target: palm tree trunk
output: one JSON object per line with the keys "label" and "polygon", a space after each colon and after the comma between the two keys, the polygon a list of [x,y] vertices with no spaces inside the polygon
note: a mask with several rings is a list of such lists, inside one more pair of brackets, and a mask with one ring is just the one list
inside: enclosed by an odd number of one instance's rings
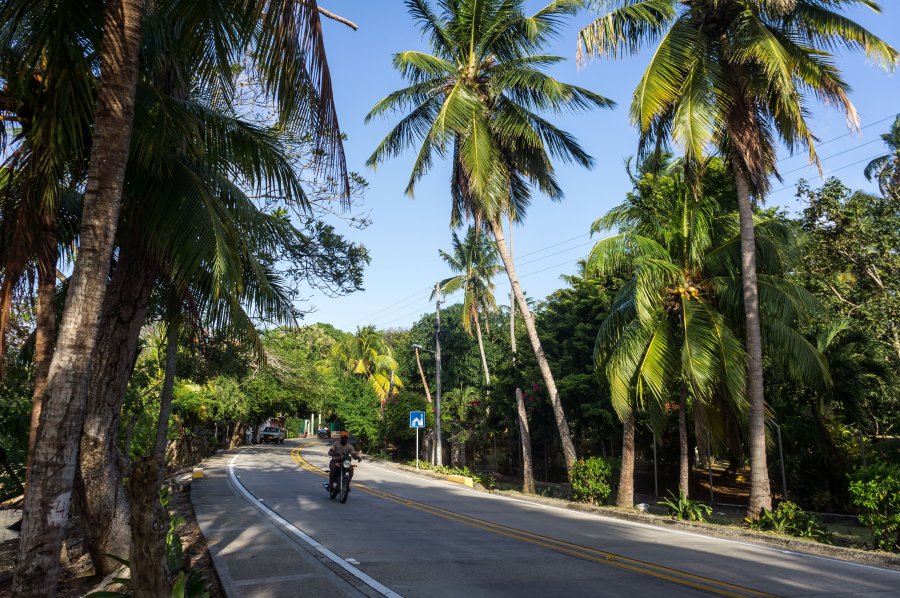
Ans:
{"label": "palm tree trunk", "polygon": [[6,375],[7,355],[6,335],[11,315],[13,290],[22,276],[28,260],[29,250],[27,246],[29,242],[27,238],[30,226],[27,207],[24,202],[17,208],[15,228],[12,232],[12,240],[7,250],[7,257],[3,273],[2,285],[0,285],[0,381],[4,380]]}
{"label": "palm tree trunk", "polygon": [[679,396],[679,493],[685,497],[689,497],[689,471],[688,448],[688,440],[686,420],[686,406],[687,388],[685,384],[681,382]]}
{"label": "palm tree trunk", "polygon": [[133,246],[127,245],[121,248],[118,262],[105,298],[92,363],[92,372],[80,442],[79,468],[77,472],[75,490],[85,527],[85,543],[96,570],[106,576],[120,565],[107,555],[122,557],[128,553],[130,542],[130,507],[124,480],[127,476],[128,458],[119,449],[119,426],[129,380],[135,361],[140,334],[156,279],[156,269],[143,254]]}
{"label": "palm tree trunk", "polygon": [[564,454],[567,470],[570,471],[576,462],[576,453],[566,418],[559,397],[553,376],[543,351],[532,316],[519,283],[512,258],[507,250],[501,225],[496,220],[492,220],[490,224],[498,250],[504,263],[520,311],[521,311],[528,335],[541,373],[549,394],[557,425]]}
{"label": "palm tree trunk", "polygon": [[34,384],[33,401],[25,470],[29,470],[40,419],[43,394],[46,388],[47,377],[54,350],[56,331],[56,269],[59,253],[59,248],[57,240],[55,218],[51,216],[43,216],[41,222],[40,244],[38,254],[38,279],[35,339],[34,370]]}
{"label": "palm tree trunk", "polygon": [[168,514],[160,503],[159,487],[160,479],[158,463],[154,456],[146,456],[137,460],[128,483],[128,487],[132,505],[129,521],[133,531],[130,544],[131,584],[134,589],[133,597],[138,598],[153,598],[171,595],[171,590],[168,577],[166,557],[165,533],[168,528]]}
{"label": "palm tree trunk", "polygon": [[635,427],[634,414],[632,410],[623,423],[623,443],[620,476],[617,494],[617,499],[616,503],[618,507],[633,508],[634,504],[634,471],[635,449]]}
{"label": "palm tree trunk", "polygon": [[[517,416],[519,423],[523,454],[523,493],[534,493],[534,466],[531,447],[530,433],[521,388],[516,387],[515,393],[517,405]],[[513,366],[515,370],[517,361],[517,348],[515,332],[515,296],[511,287],[510,292],[510,318],[509,325],[510,345]],[[511,212],[508,216],[510,262],[512,263],[514,254],[513,247],[513,240],[514,236],[512,215]]]}
{"label": "palm tree trunk", "polygon": [[143,0],[109,0],[104,9],[104,30],[100,54],[101,78],[99,87],[87,186],[84,198],[79,253],[72,277],[43,401],[42,425],[38,428],[23,511],[23,521],[12,593],[22,597],[55,595],[59,576],[59,558],[65,524],[67,520],[77,460],[78,444],[91,372],[90,357],[93,353],[115,237],[133,121],[135,91],[138,71]]}
{"label": "palm tree trunk", "polygon": [[164,475],[169,418],[171,414],[177,359],[180,326],[176,320],[169,324],[167,333],[165,374],[160,396],[160,409],[157,427],[157,435],[152,454],[148,459],[141,459],[135,466],[135,473],[132,477],[138,484],[131,483],[130,496],[132,507],[130,520],[132,529],[130,549],[131,574],[136,598],[152,598],[169,595],[170,591],[166,555],[165,536],[168,525],[168,514],[159,502],[159,492]]}
{"label": "palm tree trunk", "polygon": [[[515,355],[517,351],[515,332],[515,303],[513,290],[510,288],[510,341],[511,351],[513,355],[513,359],[515,362]],[[514,255],[513,244],[513,238],[514,234],[513,229],[513,219],[511,213],[509,216],[509,247],[510,259],[512,260]]]}
{"label": "palm tree trunk", "polygon": [[427,403],[432,404],[432,399],[430,391],[420,360],[419,351],[416,346],[415,353],[417,366],[420,374],[426,395]]}
{"label": "palm tree trunk", "polygon": [[177,322],[170,322],[167,332],[166,361],[166,368],[160,396],[160,412],[158,420],[157,435],[154,447],[154,457],[158,462],[161,469],[165,469],[165,453],[168,442],[167,438],[172,407],[178,350],[178,341],[181,327]]}
{"label": "palm tree trunk", "polygon": [[527,414],[525,409],[522,390],[517,387],[515,391],[515,395],[520,429],[520,437],[522,445],[523,463],[523,493],[530,494],[535,493],[531,439],[527,419]]}
{"label": "palm tree trunk", "polygon": [[486,358],[478,311],[473,304],[472,311],[472,315],[476,330],[476,334],[479,347],[480,355],[484,372],[486,385],[490,387],[491,381],[490,374]]}
{"label": "palm tree trunk", "polygon": [[741,263],[746,330],[746,344],[748,356],[748,369],[749,427],[751,482],[748,516],[754,519],[763,508],[771,510],[772,504],[767,464],[765,418],[765,405],[763,385],[763,370],[759,302],[756,266],[755,234],[748,177],[739,160],[733,160],[733,168],[737,190],[740,219],[741,243]]}

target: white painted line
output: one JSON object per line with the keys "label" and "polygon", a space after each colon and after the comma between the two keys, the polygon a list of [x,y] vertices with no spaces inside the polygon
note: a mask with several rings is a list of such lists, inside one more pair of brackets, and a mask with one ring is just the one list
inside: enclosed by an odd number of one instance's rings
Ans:
{"label": "white painted line", "polygon": [[804,558],[829,561],[856,567],[876,570],[882,572],[888,572],[900,575],[900,571],[832,557],[815,555],[757,544],[750,542],[707,535],[695,532],[667,528],[647,523],[632,521],[601,514],[588,512],[552,505],[548,505],[508,496],[487,493],[456,484],[446,484],[441,480],[425,476],[421,476],[370,463],[370,466],[392,474],[417,480],[435,482],[443,486],[447,486],[471,493],[486,499],[490,499],[515,502],[527,506],[543,509],[560,511],[570,515],[579,515],[589,518],[596,518],[613,523],[617,523],[662,532],[699,538],[711,541],[735,544],[756,549]]}
{"label": "white painted line", "polygon": [[402,596],[352,565],[299,529],[270,508],[259,502],[263,499],[254,500],[254,496],[245,488],[234,473],[234,464],[240,453],[233,455],[227,466],[228,473],[238,491],[252,504],[256,506],[264,515],[294,536],[298,538],[316,550],[330,560],[371,588],[389,598],[402,598]]}

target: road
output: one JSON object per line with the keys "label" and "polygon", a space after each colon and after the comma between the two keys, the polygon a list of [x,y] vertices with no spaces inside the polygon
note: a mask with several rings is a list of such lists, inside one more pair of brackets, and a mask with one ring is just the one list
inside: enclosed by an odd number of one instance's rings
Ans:
{"label": "road", "polygon": [[778,550],[676,530],[671,530],[476,492],[462,486],[410,474],[365,460],[356,470],[353,489],[346,505],[329,499],[324,488],[327,442],[315,440],[253,448],[232,457],[228,475],[246,497],[268,507],[269,517],[280,518],[282,527],[293,526],[296,536],[317,545],[376,593],[405,596],[664,596],[668,598],[703,595],[746,596],[900,596],[900,572]]}

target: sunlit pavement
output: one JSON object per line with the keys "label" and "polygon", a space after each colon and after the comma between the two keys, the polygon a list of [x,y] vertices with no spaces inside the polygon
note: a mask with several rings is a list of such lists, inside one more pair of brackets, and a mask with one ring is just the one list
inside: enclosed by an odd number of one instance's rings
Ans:
{"label": "sunlit pavement", "polygon": [[[216,457],[206,463],[208,477],[195,483],[192,492],[199,521],[210,546],[230,595],[344,595],[356,593],[414,596],[582,596],[664,596],[713,595],[738,596],[897,596],[900,572],[793,553],[501,498],[363,462],[354,479],[355,486],[346,505],[330,500],[323,488],[326,442],[311,440],[255,448]],[[232,465],[233,483],[227,480],[229,461]]]}

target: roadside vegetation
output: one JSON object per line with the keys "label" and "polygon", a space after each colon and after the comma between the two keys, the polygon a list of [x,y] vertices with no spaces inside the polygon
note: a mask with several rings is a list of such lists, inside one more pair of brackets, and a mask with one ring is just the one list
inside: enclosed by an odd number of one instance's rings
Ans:
{"label": "roadside vegetation", "polygon": [[[304,322],[312,308],[294,301],[312,288],[337,296],[362,290],[369,252],[352,238],[368,181],[347,167],[319,18],[334,17],[311,1],[285,1],[283,12],[262,1],[63,2],[0,0],[0,502],[23,509],[15,572],[7,584],[17,596],[56,595],[62,546],[75,533],[98,580],[129,565],[127,592],[136,596],[202,595],[204,582],[187,569],[169,503],[171,475],[219,450],[234,448],[270,417],[284,421],[291,437],[314,435],[318,420],[352,433],[360,449],[398,462],[473,477],[485,488],[538,494],[692,520],[731,524],[823,542],[900,552],[900,115],[882,136],[886,153],[863,168],[878,193],[849,189],[838,178],[798,185],[796,214],[765,205],[780,143],[818,160],[806,102],[817,97],[858,123],[847,85],[831,59],[835,46],[858,52],[890,72],[898,62],[897,50],[843,16],[846,8],[880,9],[870,0],[640,0],[558,0],[529,15],[522,0],[407,0],[412,21],[422,32],[425,51],[398,49],[393,62],[406,84],[374,105],[368,117],[397,120],[367,162],[373,167],[412,151],[408,195],[439,160],[450,160],[450,227],[432,297],[443,305],[404,328],[382,330],[362,321],[353,331]],[[587,227],[597,243],[547,298],[529,297],[517,272],[511,236],[533,200],[564,198],[554,166],[569,162],[604,175],[619,166],[599,165],[554,118],[615,107],[604,95],[546,74],[562,57],[544,55],[547,44],[575,14],[585,17],[577,58],[585,64],[655,50],[632,97],[624,99],[637,132],[626,170],[633,189]],[[427,412],[418,456],[408,412]],[[435,405],[440,400],[442,446],[435,446]]]}

